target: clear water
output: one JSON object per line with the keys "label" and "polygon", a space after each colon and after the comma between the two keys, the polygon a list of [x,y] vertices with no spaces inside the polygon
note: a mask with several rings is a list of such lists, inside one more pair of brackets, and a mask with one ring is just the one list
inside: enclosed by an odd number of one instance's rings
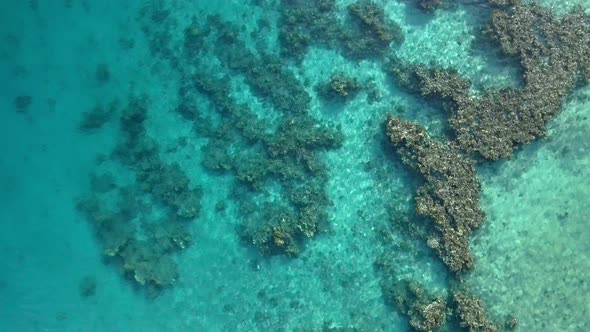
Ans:
{"label": "clear water", "polygon": [[[348,328],[363,331],[408,331],[408,320],[385,301],[380,282],[384,275],[374,266],[375,260],[386,252],[396,258],[395,277],[416,279],[433,292],[447,293],[449,274],[436,256],[421,243],[407,240],[391,219],[414,215],[410,213],[417,179],[384,144],[382,122],[401,106],[408,109],[399,115],[424,125],[434,137],[444,137],[446,114],[396,86],[381,68],[382,56],[360,61],[345,56],[339,48],[312,45],[299,61],[281,54],[279,36],[281,1],[137,1],[16,1],[4,0],[0,5],[0,224],[0,331],[317,331]],[[475,268],[462,282],[485,301],[489,316],[500,322],[510,314],[518,318],[521,331],[587,331],[590,327],[590,226],[590,88],[584,84],[565,101],[562,112],[550,122],[547,138],[520,147],[510,160],[480,163],[477,171],[483,187],[481,205],[487,216],[484,224],[472,237],[471,248],[477,260]],[[330,225],[312,239],[306,239],[297,258],[280,254],[266,258],[240,238],[240,225],[261,222],[268,202],[279,204],[286,196],[279,180],[269,180],[260,193],[239,192],[238,177],[233,172],[212,172],[202,167],[210,137],[193,129],[194,123],[178,113],[179,91],[189,74],[230,83],[230,98],[266,125],[261,131],[273,134],[283,115],[271,97],[260,94],[244,69],[230,69],[221,54],[239,43],[238,49],[257,58],[261,52],[275,56],[281,69],[312,97],[307,112],[316,124],[339,129],[344,137],[341,147],[313,151],[326,168],[325,190],[332,203],[324,208]],[[126,138],[119,121],[131,96],[145,95],[149,101],[144,131],[159,147],[158,156],[166,166],[177,162],[193,186],[202,188],[200,215],[192,221],[179,221],[192,236],[192,246],[165,254],[178,264],[175,284],[154,294],[123,271],[120,263],[104,256],[105,248],[93,225],[75,205],[97,189],[91,175],[110,173],[119,188],[131,186],[133,199],[141,202],[134,222],[160,221],[170,215],[169,207],[140,188],[134,177],[140,166],[123,164],[110,154]],[[475,48],[477,32],[487,19],[485,6],[475,2],[459,2],[425,14],[408,1],[380,1],[388,17],[400,26],[406,39],[386,50],[405,61],[455,68],[479,87],[510,86],[518,80],[519,69]],[[208,27],[208,15],[218,15],[237,29],[237,40],[224,45],[204,39],[208,53],[191,58],[182,49],[187,27],[193,24],[195,36]],[[346,102],[323,101],[317,87],[329,80],[333,72],[353,76],[367,86]],[[194,102],[200,115],[215,124],[235,119],[221,114],[210,97],[198,92]],[[107,109],[114,101],[116,108],[98,129],[80,130],[80,124],[98,104]],[[576,4],[590,10],[588,1],[546,1],[540,3],[561,15]],[[239,137],[229,150],[236,156],[260,153],[258,149]],[[346,22],[346,7],[355,1],[337,0],[336,20]],[[107,209],[117,205],[113,192],[102,195]],[[158,33],[168,41],[168,47],[154,48]],[[369,86],[378,91],[379,99],[369,103]]]}

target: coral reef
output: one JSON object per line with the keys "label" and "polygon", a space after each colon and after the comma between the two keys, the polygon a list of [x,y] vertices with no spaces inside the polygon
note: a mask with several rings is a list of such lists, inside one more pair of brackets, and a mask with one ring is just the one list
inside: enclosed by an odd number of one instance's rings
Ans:
{"label": "coral reef", "polygon": [[360,84],[356,78],[351,77],[341,74],[335,74],[331,76],[329,81],[322,85],[318,87],[318,91],[319,95],[325,99],[330,100],[346,100],[354,98],[361,88]]}
{"label": "coral reef", "polygon": [[147,103],[146,99],[133,98],[121,115],[121,127],[127,135],[127,139],[115,149],[114,154],[125,164],[136,169],[136,179],[142,190],[151,194],[174,212],[175,216],[181,219],[192,219],[199,215],[200,207],[201,191],[199,187],[191,188],[190,181],[177,164],[165,164],[158,156],[157,144],[145,134],[144,122],[146,118],[147,108]]}
{"label": "coral reef", "polygon": [[428,235],[427,242],[452,272],[457,273],[463,272],[472,268],[475,260],[469,251],[469,238],[474,229],[478,228],[484,220],[484,215],[479,206],[481,188],[476,173],[475,162],[462,154],[457,146],[450,142],[440,142],[430,139],[423,128],[413,123],[389,116],[387,120],[387,133],[396,150],[405,164],[420,174],[424,179],[424,183],[418,190],[416,196],[416,210],[419,215],[430,217],[434,223]]}
{"label": "coral reef", "polygon": [[100,104],[95,105],[93,109],[87,112],[83,113],[82,119],[77,127],[83,132],[90,132],[102,128],[105,124],[111,120],[118,107],[118,102],[115,100],[105,107],[104,105]]}
{"label": "coral reef", "polygon": [[509,315],[506,319],[504,325],[505,329],[510,331],[515,330],[519,327],[519,323],[516,317]]}
{"label": "coral reef", "polygon": [[[422,175],[425,181],[416,194],[416,209],[418,214],[432,218],[434,224],[431,232],[417,232],[455,274],[471,269],[474,263],[469,250],[469,235],[484,221],[484,215],[479,206],[480,187],[475,170],[475,161],[464,153],[492,160],[510,157],[516,147],[544,136],[548,122],[556,116],[564,99],[579,85],[587,83],[590,76],[590,50],[586,47],[590,42],[590,22],[587,15],[573,12],[559,19],[540,6],[512,1],[495,1],[491,21],[484,35],[499,45],[505,55],[519,61],[523,75],[521,87],[485,89],[478,94],[471,93],[472,85],[454,69],[432,68],[419,64],[404,64],[392,57],[385,68],[402,87],[439,106],[448,113],[450,126],[455,138],[446,142],[436,142],[429,138],[424,129],[412,123],[392,117],[387,119],[387,133],[404,163]],[[460,288],[453,292],[453,303],[462,328],[472,331],[500,331],[500,326],[487,318],[482,301]],[[519,325],[515,317],[509,317],[504,324],[507,329],[514,329]]]}
{"label": "coral reef", "polygon": [[[376,261],[375,265],[382,274],[381,286],[385,302],[407,318],[411,331],[482,331],[493,332],[502,330],[501,326],[489,318],[482,300],[477,297],[458,280],[454,280],[449,283],[449,294],[434,294],[417,281],[409,279],[398,279],[397,267],[400,263],[398,258],[388,254]],[[518,322],[514,316],[508,316],[503,326],[508,330],[513,330],[518,326]],[[384,243],[388,247],[393,244],[389,240]]]}
{"label": "coral reef", "polygon": [[[284,0],[279,9],[279,27],[280,57],[267,52],[257,44],[249,43],[244,31],[223,21],[220,16],[198,17],[186,28],[180,47],[164,28],[152,27],[147,31],[154,53],[167,60],[182,79],[177,110],[186,121],[192,122],[196,136],[208,140],[202,150],[204,167],[216,173],[230,174],[235,181],[230,197],[236,204],[243,221],[238,230],[244,242],[255,246],[264,255],[284,254],[295,257],[301,250],[304,239],[315,236],[327,219],[327,208],[330,203],[325,192],[328,174],[319,152],[340,147],[342,134],[320,123],[308,114],[312,100],[287,59],[302,60],[312,45],[333,49],[354,60],[383,57],[391,46],[402,41],[401,31],[375,2],[362,1],[349,5],[342,21],[336,16],[336,1],[292,1]],[[389,61],[388,70],[402,86],[443,108],[448,114],[452,140],[444,141],[431,140],[422,127],[392,117],[388,118],[388,135],[405,164],[419,174],[423,182],[416,194],[416,211],[432,223],[416,232],[448,267],[454,278],[473,267],[473,257],[469,251],[469,236],[483,223],[484,215],[479,206],[480,187],[475,170],[475,160],[509,158],[517,146],[543,136],[546,124],[558,111],[564,98],[575,86],[588,79],[587,49],[586,20],[581,13],[556,20],[540,7],[509,1],[493,1],[496,9],[486,36],[498,44],[506,55],[519,61],[523,71],[522,86],[514,88],[490,89],[479,92],[455,70]],[[441,327],[448,315],[444,300],[426,295],[417,287],[407,285],[398,289],[400,310],[410,317],[410,323],[416,330],[433,330]],[[495,329],[495,325],[484,318],[482,302],[470,296],[457,296],[448,306],[457,306],[456,316],[463,320],[464,329]],[[320,89],[337,98],[353,96],[357,86],[343,77],[335,77]],[[260,109],[236,102],[229,76],[239,76],[238,86],[245,84],[253,100],[262,102]],[[170,186],[150,186],[152,175],[145,176],[146,188],[156,193],[154,197],[177,210],[174,204],[157,192],[170,192]],[[151,20],[169,26],[167,12],[152,13]],[[442,1],[414,1],[425,10],[433,10]],[[149,151],[138,150],[139,154],[154,155]],[[260,24],[267,27],[272,23],[265,21]],[[211,74],[211,66],[216,68],[215,75]],[[206,107],[214,112],[202,112]]]}
{"label": "coral reef", "polygon": [[467,331],[474,332],[496,332],[501,330],[499,326],[493,322],[488,318],[482,301],[464,290],[457,290],[453,292],[453,300],[455,304],[455,312],[460,321],[460,326],[467,329]]}
{"label": "coral reef", "polygon": [[[263,255],[285,254],[295,257],[300,251],[305,239],[314,237],[327,222],[327,208],[331,203],[325,192],[327,181],[327,168],[317,153],[325,150],[338,148],[342,144],[343,136],[340,132],[322,124],[308,114],[311,98],[297,78],[278,57],[266,54],[262,49],[250,50],[242,39],[238,28],[224,21],[218,16],[209,16],[202,25],[196,19],[185,30],[182,53],[169,60],[173,63],[186,65],[177,67],[184,80],[178,91],[179,103],[177,110],[186,120],[193,123],[196,134],[209,140],[203,147],[203,166],[215,173],[229,173],[236,179],[231,198],[239,207],[243,222],[238,231],[245,244],[254,245]],[[241,75],[255,97],[277,113],[273,121],[259,116],[247,105],[237,103],[232,94],[229,75]],[[207,74],[206,64],[200,63],[198,59],[212,56],[219,59],[224,70],[216,77]],[[198,110],[203,99],[210,100],[214,114],[205,119]]]}
{"label": "coral reef", "polygon": [[97,284],[96,279],[90,276],[86,276],[80,281],[79,286],[79,292],[81,297],[86,298],[94,296],[96,293]]}
{"label": "coral reef", "polygon": [[414,331],[421,331],[426,332],[438,330],[445,324],[451,311],[447,306],[446,300],[441,296],[436,296],[429,293],[420,285],[414,281],[404,280],[395,282],[388,279],[384,279],[381,284],[387,302],[395,306],[397,310],[409,319],[409,324]]}
{"label": "coral reef", "polygon": [[[385,249],[375,262],[374,265],[381,275],[380,284],[385,302],[408,319],[411,331],[501,331],[500,325],[489,319],[482,300],[478,298],[458,279],[451,279],[448,284],[449,292],[437,294],[429,290],[418,281],[406,278],[400,279],[400,269],[407,268],[407,264],[399,256],[396,250],[400,244],[392,242],[392,237],[386,237],[381,239]],[[510,315],[505,321],[505,328],[512,331],[518,324],[517,319]]]}
{"label": "coral reef", "polygon": [[[119,262],[126,274],[139,285],[145,288],[148,296],[157,296],[162,288],[173,285],[179,277],[176,264],[170,255],[176,251],[185,249],[193,243],[186,221],[196,219],[200,211],[201,188],[197,186],[191,187],[188,178],[178,165],[166,163],[160,159],[157,145],[146,133],[145,125],[148,103],[146,96],[132,97],[120,116],[123,142],[116,147],[113,153],[114,161],[119,161],[135,174],[135,183],[131,186],[119,187],[110,173],[93,174],[91,183],[93,187],[91,195],[79,200],[78,208],[93,225],[97,238],[102,245],[105,256],[110,257]],[[151,207],[162,207],[162,214],[156,218],[151,212]],[[118,202],[113,210],[113,196]]]}
{"label": "coral reef", "polygon": [[32,103],[32,97],[27,95],[22,95],[15,97],[13,100],[13,104],[15,108],[18,113],[23,113],[27,112],[28,109]]}
{"label": "coral reef", "polygon": [[263,53],[258,57],[248,49],[242,40],[238,38],[236,28],[224,22],[217,16],[208,17],[208,25],[213,28],[210,33],[219,41],[215,45],[214,53],[230,71],[243,74],[249,86],[258,97],[271,103],[276,110],[284,114],[302,114],[307,112],[311,101],[310,97],[298,80],[277,57]]}
{"label": "coral reef", "polygon": [[304,57],[311,45],[324,45],[330,48],[334,48],[338,47],[338,40],[342,33],[341,31],[342,27],[335,15],[336,5],[334,0],[322,0],[318,1],[314,0],[299,1],[283,0],[280,7],[279,38],[282,56],[287,57],[291,57],[300,60]]}
{"label": "coral reef", "polygon": [[469,94],[470,83],[452,69],[427,68],[422,65],[404,65],[395,60],[389,62],[387,69],[401,86],[428,99],[441,102],[450,115],[449,123],[456,137],[457,143],[464,151],[492,160],[510,157],[516,147],[544,136],[548,122],[560,111],[562,102],[578,85],[586,83],[590,77],[590,52],[586,46],[590,41],[590,26],[587,15],[575,13],[558,19],[547,10],[533,4],[516,4],[494,10],[486,35],[500,46],[503,53],[518,60],[523,70],[523,86],[518,88],[487,89],[478,96]]}
{"label": "coral reef", "polygon": [[115,259],[122,267],[126,274],[139,285],[146,287],[149,296],[154,295],[164,287],[173,285],[178,278],[177,267],[170,254],[178,250],[187,248],[191,243],[191,236],[185,225],[173,220],[153,220],[144,212],[144,208],[138,200],[142,199],[141,195],[132,188],[123,188],[119,194],[121,197],[119,207],[114,211],[106,208],[107,202],[96,194],[79,201],[78,208],[93,225],[97,236],[103,247],[104,255]]}
{"label": "coral reef", "polygon": [[131,241],[121,250],[120,255],[123,260],[123,269],[132,276],[135,281],[141,285],[149,284],[158,287],[173,285],[176,282],[178,275],[176,264],[170,256],[165,255],[165,252],[160,252],[151,248],[149,242],[143,241]]}
{"label": "coral reef", "polygon": [[300,60],[304,57],[310,46],[316,45],[340,51],[347,57],[357,60],[375,57],[376,58],[386,54],[391,44],[403,42],[403,35],[399,26],[387,18],[382,7],[375,2],[367,1],[355,2],[348,7],[348,17],[346,23],[341,23],[335,16],[336,5],[334,0],[310,1],[291,1],[285,0],[281,6],[280,31],[279,39],[282,47],[281,52],[284,57],[293,57]]}
{"label": "coral reef", "polygon": [[107,193],[113,189],[117,188],[117,184],[113,175],[109,172],[102,174],[92,174],[90,180],[90,185],[94,192],[101,194]]}
{"label": "coral reef", "polygon": [[391,75],[395,80],[397,84],[412,93],[418,95],[427,100],[442,107],[450,113],[451,113],[470,98],[469,91],[471,83],[464,78],[454,69],[448,69],[430,68],[421,64],[407,64],[402,62],[397,58],[393,56],[388,58],[385,67],[385,71]]}
{"label": "coral reef", "polygon": [[[282,253],[292,256],[299,254],[303,239],[315,237],[321,224],[327,223],[327,214],[325,210],[331,203],[325,193],[327,174],[324,163],[318,158],[317,153],[324,150],[338,148],[342,143],[343,137],[341,133],[318,123],[308,115],[289,115],[281,120],[274,133],[265,133],[261,120],[251,115],[250,111],[242,105],[238,105],[230,96],[227,80],[223,79],[215,80],[211,79],[203,80],[195,76],[195,88],[209,98],[226,121],[217,131],[212,131],[208,142],[203,149],[205,167],[217,172],[231,172],[239,182],[235,185],[244,186],[246,190],[234,190],[235,201],[244,207],[252,201],[253,193],[264,194],[270,186],[277,183],[283,188],[280,200],[271,204],[265,204],[262,212],[243,209],[244,224],[240,228],[240,234],[245,243],[256,246],[263,255]],[[241,146],[239,153],[230,154],[228,150],[237,145]],[[181,97],[186,100],[191,98],[191,94],[186,94]],[[244,140],[250,142],[244,146],[240,142]]]}
{"label": "coral reef", "polygon": [[256,247],[261,254],[269,256],[280,253],[284,253],[288,256],[294,257],[298,255],[300,251],[300,244],[297,238],[298,229],[294,229],[298,223],[297,216],[291,208],[280,206],[273,204],[267,204],[264,208],[263,216],[268,219],[261,226],[256,223],[252,225],[247,223],[242,225],[240,231],[243,241]]}
{"label": "coral reef", "polygon": [[414,0],[415,3],[417,7],[423,11],[427,12],[431,12],[435,10],[443,5],[443,0]]}
{"label": "coral reef", "polygon": [[349,6],[349,13],[353,21],[356,22],[357,28],[353,28],[345,31],[343,38],[344,53],[352,58],[359,59],[377,56],[379,57],[387,53],[389,45],[394,42],[399,44],[403,42],[404,37],[399,26],[387,18],[382,7],[376,3],[371,1],[358,1]]}
{"label": "coral reef", "polygon": [[[519,60],[523,70],[523,76],[526,86],[534,90],[551,87],[557,90],[554,94],[559,95],[569,92],[577,84],[586,82],[590,77],[590,50],[586,46],[590,41],[590,27],[589,16],[581,12],[573,12],[563,17],[556,17],[551,11],[533,3],[533,4],[517,4],[501,10],[496,10],[492,13],[492,17],[488,33],[491,38],[496,41],[506,55],[514,57]],[[557,96],[550,95],[549,99]]]}

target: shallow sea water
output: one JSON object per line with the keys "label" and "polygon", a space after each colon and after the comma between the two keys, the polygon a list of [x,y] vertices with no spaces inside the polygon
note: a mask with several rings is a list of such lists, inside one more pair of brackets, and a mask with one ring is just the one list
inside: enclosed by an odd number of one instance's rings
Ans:
{"label": "shallow sea water", "polygon": [[[294,1],[105,0],[23,1],[9,0],[0,2],[0,216],[0,331],[409,331],[408,320],[385,301],[375,260],[385,251],[396,257],[395,277],[416,279],[431,291],[447,294],[449,274],[435,255],[421,244],[405,247],[402,233],[392,221],[392,212],[410,216],[417,180],[384,142],[383,125],[387,114],[393,113],[421,124],[435,137],[445,137],[446,113],[395,86],[382,68],[382,57],[359,61],[349,59],[338,49],[312,46],[300,62],[280,55],[278,36],[281,4]],[[564,103],[562,112],[550,122],[546,138],[521,146],[509,160],[481,163],[478,167],[486,223],[472,236],[471,249],[477,260],[474,270],[462,281],[484,300],[489,315],[500,323],[511,314],[518,319],[521,331],[588,331],[590,327],[590,171],[590,86],[582,85]],[[203,77],[230,79],[230,97],[269,124],[268,133],[281,116],[267,98],[260,96],[244,74],[222,62],[223,45],[215,45],[211,54],[179,59],[165,53],[166,49],[180,55],[187,27],[193,22],[205,29],[208,15],[217,15],[237,28],[237,38],[251,54],[273,54],[311,97],[308,113],[318,124],[340,129],[344,136],[342,146],[317,153],[327,169],[326,193],[332,202],[326,209],[330,227],[306,242],[295,259],[282,254],[266,258],[238,236],[244,209],[265,210],[264,201],[276,202],[284,190],[272,182],[259,197],[253,194],[253,206],[240,200],[234,175],[204,169],[204,147],[211,138],[194,132],[193,124],[177,112],[179,90],[194,69]],[[192,185],[202,188],[200,213],[194,221],[182,221],[192,236],[192,246],[169,255],[179,265],[177,282],[153,296],[106,255],[94,227],[76,207],[79,200],[92,192],[92,174],[113,174],[118,186],[133,185],[135,168],[110,160],[113,149],[125,139],[118,121],[131,95],[145,95],[149,105],[144,131],[158,145],[162,162],[178,164]],[[376,1],[403,32],[405,40],[386,49],[403,61],[455,68],[479,87],[514,86],[520,70],[477,48],[476,37],[488,11],[481,1],[454,1],[430,14],[419,11],[410,1]],[[352,76],[378,91],[379,99],[369,103],[368,87],[346,102],[325,102],[316,88],[335,73]],[[116,111],[99,128],[81,132],[80,123],[96,105],[107,106],[114,102]],[[165,219],[167,208],[138,191],[132,193],[147,206],[140,218]],[[538,2],[561,15],[576,4],[590,12],[589,1],[543,1]],[[211,100],[200,94],[196,111],[223,124]],[[337,19],[346,22],[346,9],[354,0],[337,1]],[[241,142],[231,149],[240,155]]]}

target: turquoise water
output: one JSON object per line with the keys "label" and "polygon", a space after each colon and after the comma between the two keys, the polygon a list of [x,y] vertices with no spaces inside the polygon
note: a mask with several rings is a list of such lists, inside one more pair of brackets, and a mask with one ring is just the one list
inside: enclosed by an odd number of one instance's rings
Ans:
{"label": "turquoise water", "polygon": [[[358,2],[384,14],[382,35],[355,14],[353,1],[262,0],[256,1],[30,1],[3,1],[0,5],[1,148],[0,169],[0,331],[410,331],[411,321],[402,307],[390,302],[389,283],[410,278],[448,303],[447,331],[463,331],[451,293],[464,288],[483,302],[490,320],[503,330],[514,316],[521,331],[587,331],[590,327],[590,227],[590,87],[583,78],[560,101],[560,112],[549,117],[543,136],[517,144],[511,157],[488,161],[472,151],[457,150],[476,164],[484,222],[468,237],[475,264],[469,272],[455,274],[444,265],[430,235],[432,219],[416,215],[415,195],[424,178],[404,162],[384,133],[388,113],[415,122],[439,142],[455,142],[456,129],[448,122],[452,112],[403,86],[386,70],[390,56],[405,64],[422,64],[430,68],[453,68],[471,83],[469,94],[480,97],[486,89],[523,86],[522,66],[479,32],[490,21],[491,7],[484,1],[446,1],[434,11],[422,11],[413,0]],[[558,18],[579,4],[577,13],[590,12],[589,1],[568,1],[536,1]],[[286,41],[285,31],[305,32]],[[355,81],[343,85],[337,76]]]}

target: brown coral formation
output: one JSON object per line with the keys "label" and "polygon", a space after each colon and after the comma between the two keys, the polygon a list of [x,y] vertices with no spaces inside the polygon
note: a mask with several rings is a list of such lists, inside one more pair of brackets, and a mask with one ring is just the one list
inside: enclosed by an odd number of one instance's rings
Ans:
{"label": "brown coral formation", "polygon": [[475,260],[469,251],[469,241],[471,233],[480,226],[484,219],[484,214],[479,207],[480,195],[480,184],[476,174],[475,162],[462,154],[456,145],[450,142],[439,142],[431,139],[423,128],[413,123],[389,116],[387,122],[387,133],[403,162],[422,176],[425,183],[418,189],[416,199],[416,207],[418,214],[432,218],[433,225],[428,235],[428,241],[433,244],[432,248],[453,273],[463,272],[472,268]]}
{"label": "brown coral formation", "polygon": [[319,93],[322,98],[329,100],[346,100],[354,98],[361,88],[361,86],[357,79],[341,74],[333,74],[329,81],[319,87]]}
{"label": "brown coral formation", "polygon": [[200,209],[201,190],[197,187],[191,188],[189,179],[177,164],[167,164],[160,159],[157,145],[145,132],[144,122],[147,114],[147,103],[145,99],[133,98],[121,115],[121,126],[127,137],[114,151],[114,155],[125,164],[133,168],[136,172],[136,179],[142,190],[151,194],[160,201],[163,205],[172,210],[173,214],[180,219],[192,219],[199,215]]}
{"label": "brown coral formation", "polygon": [[[427,245],[435,251],[452,272],[462,272],[473,267],[473,259],[469,252],[469,234],[483,222],[484,214],[479,208],[480,186],[476,176],[475,163],[469,156],[476,156],[491,160],[510,158],[515,148],[545,135],[547,123],[560,111],[563,100],[579,85],[587,83],[590,77],[590,20],[587,14],[573,13],[559,18],[536,4],[523,4],[518,1],[491,1],[495,9],[485,35],[499,46],[504,54],[519,61],[523,75],[520,87],[486,89],[478,95],[473,94],[471,83],[453,69],[433,68],[418,64],[403,64],[393,57],[385,68],[402,87],[443,108],[449,115],[449,124],[454,136],[452,140],[439,142],[430,139],[424,129],[415,124],[392,117],[387,119],[387,133],[404,163],[419,173],[425,181],[416,194],[416,209],[419,214],[429,217],[433,222],[432,231],[424,235]],[[453,292],[453,304],[461,327],[469,331],[500,331],[500,326],[488,319],[481,300],[461,289]],[[507,329],[514,329],[519,325],[515,317],[509,317],[504,324]]]}
{"label": "brown coral formation", "polygon": [[[178,165],[165,163],[159,156],[158,146],[146,135],[145,122],[147,115],[147,99],[133,97],[121,114],[120,123],[122,131],[123,141],[113,152],[114,161],[119,161],[135,174],[135,185],[120,188],[110,174],[92,175],[93,193],[79,201],[78,208],[93,225],[97,237],[103,248],[104,254],[120,264],[125,273],[139,285],[144,286],[149,296],[156,296],[162,288],[173,285],[178,278],[177,264],[172,257],[173,252],[185,249],[192,244],[192,238],[186,222],[197,218],[200,211],[201,189],[197,186],[191,187],[188,178]],[[159,217],[154,216],[147,204],[160,207],[163,211]],[[113,204],[113,198],[117,203]]]}
{"label": "brown coral formation", "polygon": [[[172,61],[192,70],[182,70],[183,84],[179,90],[180,103],[177,109],[186,120],[193,123],[196,134],[209,140],[203,148],[203,166],[216,174],[223,173],[231,175],[236,181],[230,196],[239,208],[242,223],[238,230],[244,243],[255,246],[263,255],[284,254],[295,257],[300,251],[306,239],[315,237],[328,222],[327,208],[331,203],[325,191],[328,179],[326,166],[319,156],[320,151],[338,148],[342,144],[343,136],[340,132],[318,121],[308,114],[311,98],[298,78],[285,66],[280,58],[266,53],[262,48],[254,52],[242,41],[238,28],[216,16],[210,16],[202,27],[195,20],[185,32],[184,53],[191,57],[174,57]],[[242,75],[254,97],[263,102],[276,117],[272,120],[260,117],[246,104],[238,103],[233,96],[229,75]],[[216,78],[210,75],[206,65],[197,60],[211,56],[220,60],[221,72]],[[202,116],[198,110],[203,99],[209,101],[212,107],[208,117]],[[213,47],[200,47],[207,41],[215,41]],[[271,199],[269,193],[279,190]],[[200,32],[196,35],[190,31],[195,29]]]}
{"label": "brown coral formation", "polygon": [[80,200],[78,208],[92,224],[98,239],[102,245],[104,255],[119,263],[125,272],[135,283],[146,287],[149,296],[156,295],[164,287],[173,285],[178,278],[177,266],[171,256],[173,252],[184,249],[191,244],[191,235],[185,225],[171,220],[152,220],[145,212],[138,201],[141,196],[134,192],[132,188],[122,188],[118,194],[121,196],[119,206],[114,210],[107,208],[106,198],[96,195]]}
{"label": "brown coral formation", "polygon": [[404,38],[400,26],[388,19],[381,5],[372,1],[358,1],[348,6],[348,20],[343,24],[336,17],[336,2],[332,0],[305,0],[301,1],[283,1],[281,6],[280,31],[279,39],[281,43],[282,52],[284,57],[294,57],[301,60],[311,45],[316,45],[342,51],[346,57],[357,60],[371,58],[377,58],[387,53],[390,45],[402,43]]}
{"label": "brown coral formation", "polygon": [[84,113],[81,120],[79,124],[79,129],[83,132],[88,132],[96,130],[102,128],[105,124],[111,120],[116,111],[118,106],[116,100],[114,100],[107,105],[107,106],[100,104],[95,105],[90,111]]}
{"label": "brown coral formation", "polygon": [[460,326],[471,332],[497,332],[501,330],[499,326],[490,320],[487,316],[485,308],[482,301],[467,292],[463,290],[458,290],[453,293],[453,300],[456,307],[455,312],[460,321]]}
{"label": "brown coral formation", "polygon": [[431,12],[439,8],[443,5],[443,0],[414,0],[415,3],[417,7],[423,11],[427,12]]}
{"label": "brown coral formation", "polygon": [[382,284],[387,301],[392,303],[404,315],[408,317],[411,328],[415,331],[425,332],[436,331],[440,329],[446,322],[451,311],[447,306],[446,300],[441,296],[437,296],[429,293],[420,285],[414,281],[404,280],[393,283],[389,283],[388,285]]}
{"label": "brown coral formation", "polygon": [[[471,93],[471,84],[453,69],[429,68],[423,65],[405,65],[395,59],[389,62],[387,69],[402,87],[442,107],[449,115],[449,123],[455,138],[445,142],[432,141],[422,128],[409,122],[390,117],[387,122],[387,132],[404,163],[421,174],[425,182],[418,191],[416,198],[417,212],[433,219],[434,231],[425,236],[427,245],[436,252],[452,272],[460,272],[473,267],[473,260],[468,250],[469,235],[485,218],[479,207],[479,184],[475,171],[475,162],[463,153],[493,160],[510,157],[516,147],[544,136],[548,122],[560,111],[562,102],[578,85],[587,83],[590,78],[590,50],[587,46],[590,42],[590,19],[586,14],[574,13],[558,18],[540,6],[512,1],[493,1],[495,8],[486,36],[499,45],[505,55],[519,61],[523,73],[522,86],[515,88],[487,89],[477,96]],[[501,327],[487,318],[482,301],[463,290],[457,290],[453,294],[456,315],[461,323],[461,327],[470,331],[499,331]],[[519,324],[513,316],[505,322],[505,328],[514,329]]]}
{"label": "brown coral formation", "polygon": [[[235,176],[238,181],[233,197],[242,207],[241,213],[244,221],[240,228],[240,235],[246,244],[253,245],[264,255],[284,254],[295,257],[300,251],[305,239],[315,237],[322,225],[327,223],[327,208],[331,203],[325,191],[327,180],[326,165],[317,157],[320,151],[337,148],[342,144],[343,137],[341,133],[319,123],[308,115],[292,115],[288,113],[272,134],[264,131],[265,125],[256,117],[248,115],[251,111],[230,97],[229,86],[226,80],[202,80],[195,78],[195,87],[212,101],[218,111],[228,120],[228,124],[212,131],[209,137],[209,143],[202,149],[205,154],[204,167],[217,172],[226,172]],[[247,208],[249,204],[261,205],[252,199],[264,193],[273,183],[278,184],[283,193],[275,203],[262,203],[263,209]],[[250,144],[242,146],[239,153],[230,154],[229,149],[240,144],[242,139],[247,139]],[[183,98],[190,99],[192,94],[185,94]]]}
{"label": "brown coral formation", "polygon": [[13,105],[18,113],[26,113],[30,107],[33,101],[31,96],[27,95],[19,95],[13,99]]}
{"label": "brown coral formation", "polygon": [[342,43],[346,54],[353,58],[361,59],[377,55],[381,56],[387,53],[387,50],[392,43],[402,44],[404,37],[399,26],[387,18],[383,7],[372,1],[357,1],[348,7],[348,11],[354,23],[355,21],[358,28],[345,31]]}
{"label": "brown coral formation", "polygon": [[[477,331],[494,332],[501,331],[502,327],[489,318],[482,301],[460,283],[451,282],[451,294],[436,294],[430,291],[417,281],[408,279],[398,280],[396,270],[387,257],[386,260],[376,261],[376,267],[384,274],[380,283],[385,301],[392,306],[401,314],[407,318],[411,331],[468,331],[473,332]],[[506,320],[504,327],[509,330],[515,329],[518,324],[516,318],[509,316]]]}
{"label": "brown coral formation", "polygon": [[422,65],[404,65],[392,60],[387,69],[397,80],[400,85],[428,99],[440,102],[450,115],[449,123],[456,137],[457,144],[465,151],[493,160],[510,157],[516,147],[544,136],[548,122],[556,116],[565,97],[571,93],[576,86],[590,80],[590,50],[587,46],[590,42],[590,21],[585,14],[571,14],[559,19],[547,10],[533,4],[529,5],[517,4],[494,10],[486,35],[499,45],[503,53],[518,60],[523,70],[523,86],[518,88],[488,89],[479,96],[470,95],[469,91],[471,84],[452,69],[428,68]]}

